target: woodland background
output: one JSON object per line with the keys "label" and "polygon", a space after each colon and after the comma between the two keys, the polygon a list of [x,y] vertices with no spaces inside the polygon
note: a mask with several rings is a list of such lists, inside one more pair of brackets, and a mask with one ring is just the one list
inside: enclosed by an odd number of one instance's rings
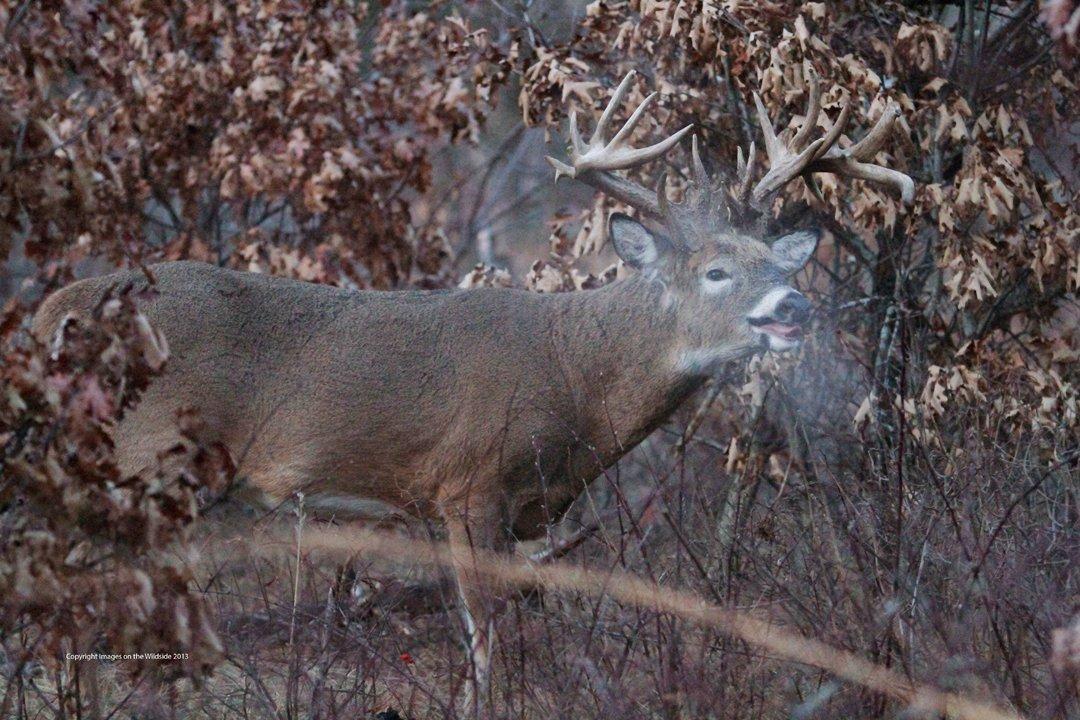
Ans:
{"label": "woodland background", "polygon": [[[163,451],[159,473],[122,479],[112,459],[107,430],[167,361],[167,343],[138,312],[139,298],[119,287],[92,324],[72,326],[50,348],[35,345],[25,330],[42,295],[79,276],[184,257],[346,287],[389,289],[519,283],[540,292],[574,291],[611,279],[614,256],[603,244],[603,217],[615,206],[566,180],[555,185],[543,154],[562,156],[560,129],[569,109],[593,118],[628,68],[643,74],[627,106],[657,88],[661,100],[637,132],[644,141],[694,121],[711,167],[722,170],[759,133],[747,103],[759,89],[777,127],[797,125],[807,94],[803,67],[825,78],[824,114],[834,118],[846,93],[857,100],[850,135],[858,138],[892,99],[904,116],[882,159],[914,177],[919,190],[909,210],[877,187],[820,176],[821,200],[797,180],[775,206],[776,225],[817,223],[827,235],[798,283],[815,301],[814,331],[797,356],[766,356],[729,369],[683,452],[672,452],[694,411],[688,407],[595,490],[600,516],[575,515],[593,530],[570,560],[623,570],[745,610],[924,682],[1044,719],[1080,715],[1080,460],[1078,456],[1080,129],[1080,6],[1074,2],[819,2],[721,0],[354,2],[0,0],[0,375],[0,717],[368,717],[390,706],[407,717],[454,717],[465,665],[462,629],[449,600],[427,613],[370,598],[390,583],[378,563],[359,563],[357,590],[341,599],[333,558],[275,552],[216,534],[214,514],[229,501],[232,459],[201,435],[196,413],[178,418],[187,442]],[[499,622],[496,717],[828,718],[929,716],[924,712],[667,614],[576,592],[516,597]],[[65,653],[186,652],[183,662],[70,662]],[[686,147],[643,180],[682,176]]]}

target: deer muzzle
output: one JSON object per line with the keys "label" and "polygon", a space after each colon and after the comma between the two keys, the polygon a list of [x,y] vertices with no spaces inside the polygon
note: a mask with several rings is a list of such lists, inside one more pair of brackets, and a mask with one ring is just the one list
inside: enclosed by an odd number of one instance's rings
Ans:
{"label": "deer muzzle", "polygon": [[762,334],[764,343],[770,349],[780,351],[794,348],[801,340],[810,316],[811,304],[802,294],[790,288],[776,288],[766,294],[747,316],[747,322]]}

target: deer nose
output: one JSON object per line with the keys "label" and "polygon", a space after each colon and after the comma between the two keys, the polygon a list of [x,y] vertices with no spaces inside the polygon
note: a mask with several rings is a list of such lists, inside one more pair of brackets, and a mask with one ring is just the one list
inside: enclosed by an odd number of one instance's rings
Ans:
{"label": "deer nose", "polygon": [[811,304],[800,292],[792,291],[782,298],[775,308],[774,317],[778,321],[795,325],[804,325],[809,320]]}

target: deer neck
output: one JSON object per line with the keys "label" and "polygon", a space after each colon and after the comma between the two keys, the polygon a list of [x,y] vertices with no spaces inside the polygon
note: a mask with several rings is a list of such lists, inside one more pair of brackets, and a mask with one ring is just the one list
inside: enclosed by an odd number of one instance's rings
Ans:
{"label": "deer neck", "polygon": [[579,430],[602,458],[613,459],[628,451],[668,418],[686,398],[701,386],[705,378],[682,369],[678,363],[678,326],[675,309],[661,283],[633,275],[596,290],[555,296],[569,307],[562,307],[554,326],[555,349],[577,410]]}

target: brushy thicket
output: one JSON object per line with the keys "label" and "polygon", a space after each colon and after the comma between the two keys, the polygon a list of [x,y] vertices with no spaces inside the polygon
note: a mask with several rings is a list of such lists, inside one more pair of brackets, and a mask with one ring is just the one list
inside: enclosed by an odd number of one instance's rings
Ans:
{"label": "brushy thicket", "polygon": [[[168,361],[167,342],[147,324],[130,289],[117,287],[89,325],[72,324],[47,348],[25,332],[40,294],[90,270],[186,258],[345,286],[383,289],[507,283],[506,273],[485,267],[458,276],[459,253],[480,238],[452,234],[472,226],[430,196],[455,191],[432,170],[441,148],[485,140],[484,121],[499,111],[555,134],[569,109],[591,118],[628,69],[643,72],[628,107],[656,88],[661,99],[637,132],[642,141],[693,121],[712,169],[723,170],[757,137],[750,93],[760,91],[777,127],[798,127],[810,68],[825,80],[823,126],[853,97],[852,137],[860,137],[891,100],[903,109],[902,126],[880,159],[914,177],[919,187],[911,209],[873,185],[819,176],[820,198],[799,180],[776,202],[774,227],[816,224],[827,232],[816,258],[797,282],[816,301],[815,330],[797,356],[758,358],[720,378],[683,453],[668,453],[689,418],[680,416],[596,488],[603,521],[576,555],[746,609],[931,684],[1011,707],[1029,718],[1080,713],[1078,358],[1080,354],[1080,195],[1076,56],[1080,6],[1066,0],[974,3],[639,0],[588,4],[568,34],[557,28],[558,3],[356,5],[351,2],[194,3],[59,0],[0,3],[0,235],[4,393],[0,400],[0,716],[39,717],[177,712],[212,717],[357,717],[391,705],[409,717],[451,716],[465,664],[460,623],[451,610],[414,618],[387,606],[349,614],[329,595],[331,564],[219,551],[201,540],[197,508],[227,495],[233,461],[200,433],[197,412],[179,418],[186,442],[162,451],[153,476],[119,477],[107,431]],[[910,710],[815,670],[779,662],[750,645],[659,613],[589,596],[554,592],[513,602],[498,626],[495,714],[508,717],[891,717]],[[582,269],[602,247],[607,200],[553,219],[550,256],[534,264],[524,283],[538,291],[573,291],[607,281]],[[65,653],[185,652],[183,663],[78,663]],[[664,169],[678,194],[687,158],[672,154],[669,168],[648,168],[650,185]]]}

